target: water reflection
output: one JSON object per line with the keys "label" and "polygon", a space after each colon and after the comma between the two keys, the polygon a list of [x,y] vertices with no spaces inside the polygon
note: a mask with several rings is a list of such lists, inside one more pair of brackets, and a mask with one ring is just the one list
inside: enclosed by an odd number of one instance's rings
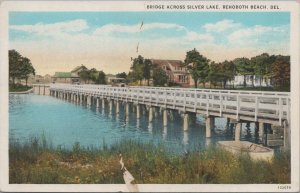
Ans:
{"label": "water reflection", "polygon": [[164,142],[166,140],[167,136],[167,128],[168,127],[164,126],[162,135]]}
{"label": "water reflection", "polygon": [[187,146],[189,144],[189,140],[188,131],[184,131],[183,133],[183,137],[182,141],[184,146]]}

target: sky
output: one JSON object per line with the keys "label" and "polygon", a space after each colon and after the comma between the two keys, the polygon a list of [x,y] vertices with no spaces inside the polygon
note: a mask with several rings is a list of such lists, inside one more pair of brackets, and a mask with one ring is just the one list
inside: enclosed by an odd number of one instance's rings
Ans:
{"label": "sky", "polygon": [[131,64],[131,59],[141,55],[146,58],[155,59],[169,59],[184,60],[186,52],[195,48],[203,55],[213,61],[220,62],[240,57],[252,57],[262,53],[290,55],[290,14],[286,12],[9,12],[9,49],[14,49],[30,59],[38,75],[52,74],[56,72],[70,71],[77,66],[82,64],[89,68],[94,68],[109,73],[128,72]]}

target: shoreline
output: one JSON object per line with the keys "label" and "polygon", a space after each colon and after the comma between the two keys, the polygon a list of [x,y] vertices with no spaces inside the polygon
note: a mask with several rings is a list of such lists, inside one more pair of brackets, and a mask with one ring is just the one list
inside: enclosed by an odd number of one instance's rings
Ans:
{"label": "shoreline", "polygon": [[33,92],[33,88],[30,89],[26,91],[14,92],[9,92],[9,94],[28,94]]}

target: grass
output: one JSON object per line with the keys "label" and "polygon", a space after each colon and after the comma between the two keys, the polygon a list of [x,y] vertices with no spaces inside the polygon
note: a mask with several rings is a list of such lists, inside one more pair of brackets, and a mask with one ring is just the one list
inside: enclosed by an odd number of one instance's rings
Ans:
{"label": "grass", "polygon": [[10,84],[9,87],[9,92],[22,92],[30,90],[32,87],[23,85],[21,84],[14,84],[16,85]]}
{"label": "grass", "polygon": [[24,144],[17,141],[10,142],[9,153],[9,182],[15,184],[25,183],[36,184],[75,184],[79,183],[88,184],[120,184],[124,183],[120,169],[119,158],[119,153],[122,153],[125,165],[135,178],[137,183],[178,184],[246,184],[259,183],[268,184],[272,183],[279,184],[283,184],[290,183],[290,154],[282,152],[276,155],[272,161],[252,161],[248,155],[235,155],[211,145],[207,150],[194,152],[184,155],[177,155],[169,153],[162,145],[155,145],[148,143],[144,143],[133,141],[122,141],[110,147],[104,146],[101,148],[87,148],[81,147],[79,143],[75,143],[72,149],[68,150],[60,147],[55,148],[44,139],[33,138]]}

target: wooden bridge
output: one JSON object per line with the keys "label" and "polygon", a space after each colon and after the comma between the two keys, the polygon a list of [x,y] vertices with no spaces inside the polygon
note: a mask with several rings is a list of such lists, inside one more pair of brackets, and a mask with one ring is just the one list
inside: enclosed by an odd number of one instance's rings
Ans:
{"label": "wooden bridge", "polygon": [[[166,110],[176,110],[183,113],[183,129],[188,131],[188,122],[190,114],[199,114],[206,117],[206,137],[211,137],[211,129],[214,128],[214,117],[222,117],[230,119],[235,125],[235,139],[240,140],[241,127],[243,122],[254,122],[258,125],[260,137],[264,134],[264,125],[269,124],[284,127],[284,142],[285,146],[289,146],[290,106],[290,93],[286,92],[273,92],[251,91],[225,90],[200,89],[186,88],[152,87],[115,87],[104,85],[81,85],[59,84],[43,85],[49,88],[49,95],[89,105],[95,104],[99,108],[101,99],[103,105],[105,101],[109,102],[110,109],[113,109],[113,100],[116,105],[116,113],[119,113],[119,101],[129,104],[133,104],[136,106],[137,120],[140,116],[140,105],[147,105],[149,112],[149,121],[152,121],[153,108],[158,107],[163,109],[164,125],[167,125],[167,115]],[[41,90],[41,85],[38,86],[39,90]]]}

